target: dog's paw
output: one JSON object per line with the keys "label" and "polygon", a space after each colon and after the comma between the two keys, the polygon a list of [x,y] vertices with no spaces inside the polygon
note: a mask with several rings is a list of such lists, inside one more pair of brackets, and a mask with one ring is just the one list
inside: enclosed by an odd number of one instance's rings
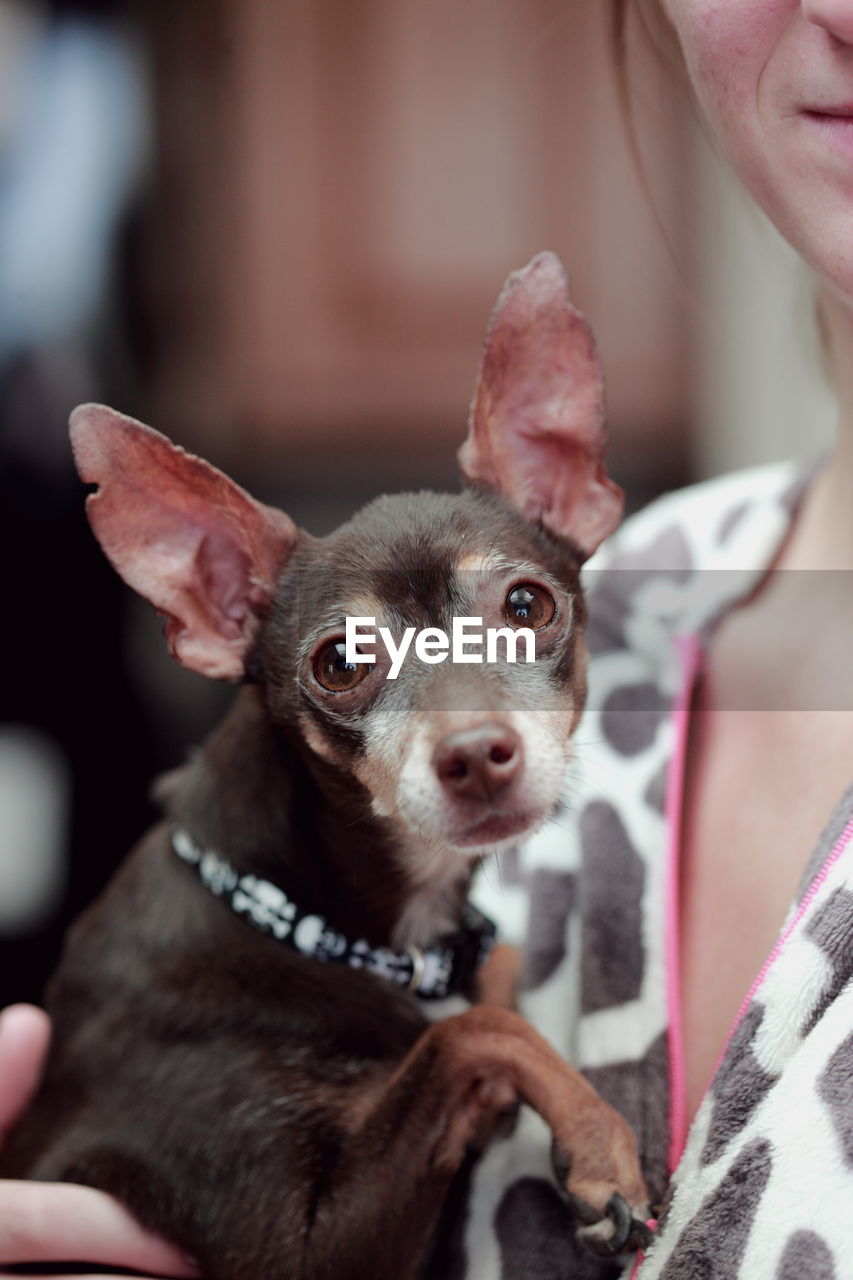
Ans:
{"label": "dog's paw", "polygon": [[638,1194],[633,1203],[617,1190],[612,1182],[598,1178],[583,1177],[577,1169],[573,1169],[571,1159],[555,1145],[552,1149],[552,1163],[557,1183],[577,1223],[576,1236],[590,1251],[599,1256],[608,1256],[647,1248],[652,1241],[652,1232],[647,1223],[652,1215],[649,1206]]}

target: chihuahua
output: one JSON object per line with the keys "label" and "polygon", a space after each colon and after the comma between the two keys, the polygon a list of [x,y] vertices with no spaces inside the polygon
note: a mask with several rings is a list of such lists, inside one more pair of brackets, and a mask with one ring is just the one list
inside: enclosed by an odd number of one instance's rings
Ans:
{"label": "chihuahua", "polygon": [[[519,1101],[534,1107],[551,1130],[554,1173],[580,1236],[594,1249],[611,1254],[644,1244],[647,1196],[629,1126],[512,1008],[488,1001],[448,1014],[448,996],[474,996],[495,929],[466,900],[473,871],[488,852],[522,841],[556,809],[585,692],[584,603],[579,583],[580,565],[620,520],[623,495],[605,474],[603,388],[594,344],[556,257],[545,252],[508,279],[492,316],[460,461],[468,487],[457,495],[422,493],[380,497],[328,537],[314,538],[157,432],[104,406],[83,405],[71,415],[72,444],[81,478],[99,488],[87,501],[93,531],[119,574],[161,612],[172,656],[196,673],[243,682],[231,710],[194,759],[159,787],[166,818],[140,841],[100,900],[74,925],[48,995],[55,1036],[41,1090],[2,1152],[2,1174],[91,1184],[123,1200],[141,1222],[182,1246],[209,1280],[411,1280],[429,1273],[432,1243],[453,1178]],[[475,652],[474,621],[498,636],[486,657]],[[516,629],[535,647],[511,652]]]}

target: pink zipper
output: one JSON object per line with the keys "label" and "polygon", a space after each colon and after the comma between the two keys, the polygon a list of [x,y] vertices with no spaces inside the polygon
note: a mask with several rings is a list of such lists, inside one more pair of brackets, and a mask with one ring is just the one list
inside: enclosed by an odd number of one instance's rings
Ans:
{"label": "pink zipper", "polygon": [[738,1011],[726,1039],[724,1047],[718,1059],[708,1084],[708,1089],[727,1052],[732,1039],[754,997],[764,982],[770,970],[784,949],[789,939],[801,921],[830,872],[853,838],[853,817],[847,823],[831,851],[811,882],[792,921],[779,937],[751,986]]}
{"label": "pink zipper", "polygon": [[699,668],[702,651],[699,637],[695,634],[675,636],[675,645],[681,660],[681,683],[673,714],[674,738],[673,751],[667,775],[665,806],[667,838],[665,898],[665,956],[670,1088],[669,1121],[670,1140],[668,1158],[670,1175],[676,1168],[685,1145],[687,1129],[680,952],[680,858],[684,783],[690,711],[694,687]]}
{"label": "pink zipper", "polygon": [[[665,880],[665,955],[669,1064],[669,1122],[670,1140],[668,1158],[670,1175],[678,1163],[686,1141],[686,1095],[681,994],[679,876],[683,796],[690,711],[694,686],[699,669],[702,651],[699,637],[695,634],[675,636],[674,642],[681,661],[680,684],[673,711],[673,748],[667,772],[665,803],[665,821],[667,833]],[[644,1251],[639,1251],[629,1280],[635,1280],[645,1257]]]}
{"label": "pink zipper", "polygon": [[[687,1127],[680,966],[680,854],[684,781],[690,710],[695,681],[699,671],[702,649],[700,638],[695,634],[674,637],[681,660],[681,685],[674,709],[674,747],[667,778],[665,811],[668,837],[666,872],[665,942],[670,1071],[670,1132],[669,1165],[671,1174],[679,1162],[685,1144]],[[732,1039],[753,999],[837,861],[853,838],[853,822],[851,818],[809,886],[792,921],[779,937],[740,1005],[708,1083],[708,1089],[727,1052]]]}
{"label": "pink zipper", "polygon": [[[667,775],[665,806],[667,837],[665,896],[665,955],[668,1028],[670,1097],[669,1114],[670,1143],[668,1157],[670,1175],[678,1165],[686,1142],[687,1127],[680,955],[680,861],[685,771],[691,703],[702,656],[701,640],[697,634],[676,636],[674,642],[681,661],[681,681],[673,712],[674,744]],[[792,921],[780,936],[752,984],[737,1013],[709,1082],[709,1087],[750,1004],[836,863],[853,839],[853,822],[851,818],[809,886]],[[645,1255],[641,1250],[631,1271],[630,1280],[638,1276]]]}

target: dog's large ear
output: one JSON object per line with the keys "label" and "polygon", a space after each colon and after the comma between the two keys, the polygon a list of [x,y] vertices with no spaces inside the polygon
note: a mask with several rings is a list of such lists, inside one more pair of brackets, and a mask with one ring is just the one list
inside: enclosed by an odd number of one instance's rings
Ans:
{"label": "dog's large ear", "polygon": [[500,490],[529,520],[540,521],[558,536],[568,539],[586,558],[619,523],[623,505],[623,492],[606,475],[604,457],[606,443],[603,382],[595,345],[587,322],[569,301],[567,274],[556,255],[545,251],[508,278],[492,315],[470,414],[468,437],[458,456],[467,479]]}
{"label": "dog's large ear", "polygon": [[101,486],[87,501],[89,521],[105,553],[122,578],[166,616],[165,633],[172,654],[186,667],[210,677],[238,679],[244,674],[244,660],[262,611],[272,597],[280,568],[298,537],[296,526],[286,514],[261,504],[217,469],[175,445],[158,432],[105,406],[86,404],[75,409],[70,419],[72,445],[78,470],[83,481]]}

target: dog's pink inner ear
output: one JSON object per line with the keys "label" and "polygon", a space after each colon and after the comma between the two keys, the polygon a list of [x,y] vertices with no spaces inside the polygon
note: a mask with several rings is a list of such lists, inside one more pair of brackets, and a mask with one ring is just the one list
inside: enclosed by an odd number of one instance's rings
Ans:
{"label": "dog's pink inner ear", "polygon": [[553,532],[570,541],[587,557],[621,520],[623,493],[607,476],[604,461],[606,442],[603,381],[594,342],[586,321],[569,300],[567,276],[557,256],[546,251],[509,277],[493,312],[470,414],[468,437],[458,456],[464,473],[469,480],[498,489],[529,519],[542,522]]}
{"label": "dog's pink inner ear", "polygon": [[297,537],[297,528],[286,514],[261,504],[213,466],[177,447],[156,431],[105,406],[83,404],[71,416],[71,441],[81,479],[100,486],[86,501],[90,523],[104,551],[123,579],[166,616],[165,633],[172,653],[184,666],[211,677],[238,679],[243,675],[245,657],[263,610],[273,595],[278,574]]}

